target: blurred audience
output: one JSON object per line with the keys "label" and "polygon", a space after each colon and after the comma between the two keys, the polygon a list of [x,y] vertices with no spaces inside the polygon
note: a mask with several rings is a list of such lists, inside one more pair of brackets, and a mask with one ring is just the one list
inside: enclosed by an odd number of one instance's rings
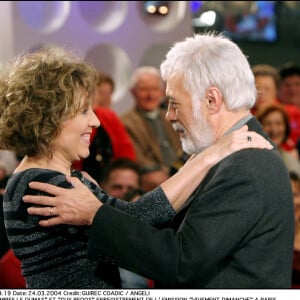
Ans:
{"label": "blurred audience", "polygon": [[19,162],[21,159],[21,157],[18,157],[15,153],[15,152],[8,150],[0,150],[0,160],[5,166],[6,172],[7,170],[7,175],[8,175],[12,174],[15,169],[19,163]]}
{"label": "blurred audience", "polygon": [[[98,182],[99,182],[103,174],[103,169],[109,162],[118,158],[127,158],[136,161],[136,155],[134,146],[123,123],[117,114],[111,109],[97,105],[101,102],[99,89],[94,96],[94,111],[101,123],[98,128],[94,128],[91,136],[90,155],[86,158],[73,164],[74,169],[84,171],[88,173],[93,178]],[[113,88],[114,84],[111,78],[101,73],[97,74],[96,84],[98,88],[105,83],[112,82],[111,85]]]}
{"label": "blurred audience", "polygon": [[284,146],[286,150],[296,147],[296,146],[300,139],[300,67],[294,63],[290,62],[283,65],[279,67],[279,71],[281,79],[281,83],[279,89],[279,100],[284,106],[289,116],[291,130],[290,137],[291,142]]}
{"label": "blurred audience", "polygon": [[267,106],[278,103],[278,91],[280,83],[280,76],[278,70],[274,67],[270,65],[266,64],[259,64],[252,67],[252,70],[255,78],[255,82],[257,89],[257,98],[254,106],[252,109],[252,113],[255,115],[261,110]]}
{"label": "blurred audience", "polygon": [[140,176],[139,167],[136,163],[129,159],[123,158],[119,158],[121,159],[116,159],[107,164],[103,171],[103,175],[100,180],[100,184],[103,189],[109,194],[114,197],[124,200],[124,195],[130,191],[135,190],[140,188]]}
{"label": "blurred audience", "polygon": [[98,82],[97,87],[95,93],[94,104],[93,102],[94,107],[100,107],[111,108],[112,104],[112,96],[115,88],[115,84],[113,79],[112,78],[112,77],[107,74],[100,72],[98,74]]}
{"label": "blurred audience", "polygon": [[158,165],[147,168],[148,167],[141,167],[140,173],[141,171],[140,179],[141,187],[144,192],[146,192],[150,191],[158,186],[170,177],[169,173],[163,167],[159,165]]}
{"label": "blurred audience", "polygon": [[131,86],[130,90],[135,100],[135,107],[120,117],[133,141],[137,156],[137,160],[140,166],[150,168],[157,165],[163,166],[169,172],[173,164],[182,160],[183,154],[179,137],[170,123],[166,119],[166,110],[160,107],[165,96],[164,89],[164,84],[161,78],[159,69],[151,66],[142,66],[134,71],[131,80]]}
{"label": "blurred audience", "polygon": [[279,93],[280,101],[285,104],[292,104],[297,106],[300,107],[300,66],[292,62],[288,62],[280,67],[279,69],[281,80],[280,90]]}
{"label": "blurred audience", "polygon": [[[265,108],[270,105],[281,104],[290,116],[291,113],[291,118],[289,117],[290,124],[293,117],[293,111],[286,105],[280,102],[278,98],[281,79],[278,69],[268,64],[258,64],[254,66],[253,65],[252,69],[255,79],[257,90],[257,99],[255,104],[251,111],[255,115],[259,114],[259,112]],[[286,151],[294,150],[295,146],[295,143],[291,136],[291,131],[282,146],[283,149],[288,150]]]}
{"label": "blurred audience", "polygon": [[122,200],[125,200],[129,202],[134,202],[138,200],[139,200],[140,197],[145,193],[141,188],[137,188],[137,189],[130,190],[124,195],[124,199]]}
{"label": "blurred audience", "polygon": [[[100,181],[101,187],[109,194],[117,198],[129,201],[135,201],[144,193],[140,187],[140,175],[139,166],[134,162],[128,159],[124,158],[120,158],[112,161],[108,164],[106,166],[104,169],[103,175]],[[150,288],[149,284],[151,281],[138,274],[132,272],[122,268],[119,268],[122,288]]]}
{"label": "blurred audience", "polygon": [[289,135],[290,131],[290,125],[289,118],[287,113],[283,107],[279,105],[270,105],[260,112],[257,116],[257,118],[262,125],[264,130],[266,131],[274,143],[277,145],[286,166],[288,170],[297,173],[300,177],[300,164],[296,148],[290,151],[286,151],[282,146],[285,141]]}

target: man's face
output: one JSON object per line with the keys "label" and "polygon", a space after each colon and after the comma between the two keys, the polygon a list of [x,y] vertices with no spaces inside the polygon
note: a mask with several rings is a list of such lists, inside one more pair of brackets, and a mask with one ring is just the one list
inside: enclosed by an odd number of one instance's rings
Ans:
{"label": "man's face", "polygon": [[274,103],[277,99],[277,89],[275,81],[272,76],[268,75],[257,75],[255,78],[255,82],[258,92],[258,93],[256,101],[255,106],[257,110],[263,109],[265,107]]}
{"label": "man's face", "polygon": [[125,194],[130,191],[139,188],[139,176],[136,172],[131,169],[117,169],[112,171],[107,181],[102,183],[102,186],[104,190],[112,196],[121,199],[123,199]]}
{"label": "man's face", "polygon": [[134,89],[132,89],[132,93],[134,97],[136,102],[136,106],[141,110],[149,112],[158,109],[164,96],[163,89],[161,82],[159,77],[152,74],[145,74],[140,77]]}
{"label": "man's face", "polygon": [[172,123],[173,127],[179,134],[183,150],[189,154],[202,152],[201,151],[205,148],[213,143],[215,139],[215,134],[209,123],[204,101],[199,101],[199,105],[193,109],[191,96],[184,88],[180,82],[179,78],[175,77],[167,81],[166,95],[169,99],[169,103],[166,118]]}
{"label": "man's face", "polygon": [[296,105],[296,106],[300,107],[300,76],[298,75],[293,75],[286,77],[282,82],[280,88],[280,99],[283,103],[287,103]]}

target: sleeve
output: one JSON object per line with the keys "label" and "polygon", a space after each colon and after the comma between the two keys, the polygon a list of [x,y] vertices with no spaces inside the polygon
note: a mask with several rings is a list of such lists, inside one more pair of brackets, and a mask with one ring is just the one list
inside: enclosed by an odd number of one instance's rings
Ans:
{"label": "sleeve", "polygon": [[209,182],[205,184],[205,188],[200,187],[194,195],[190,206],[186,208],[185,216],[178,230],[170,228],[157,229],[107,205],[102,206],[97,213],[91,228],[89,243],[89,254],[91,258],[95,258],[101,253],[115,258],[121,267],[174,287],[179,285],[190,284],[194,281],[205,281],[210,272],[215,269],[225,257],[229,255],[262,215],[261,199],[258,181],[253,182],[253,178],[260,178],[248,170],[244,171],[243,162],[238,166],[229,163],[226,167],[221,168],[211,177]]}
{"label": "sleeve", "polygon": [[[37,181],[52,184],[61,187],[68,188],[72,188],[71,184],[66,181],[64,175],[58,172],[54,171],[45,170],[34,168],[21,173],[20,173],[13,177],[7,190],[7,195],[10,199],[14,198],[14,200],[23,195],[49,195],[44,192],[37,190],[32,189],[28,186],[29,182],[33,181]],[[20,220],[26,221],[29,216],[27,212],[27,208],[33,204],[26,203],[21,200],[16,202],[18,207],[16,212]],[[46,217],[38,216],[37,218],[42,219]],[[16,190],[18,191],[16,194]]]}
{"label": "sleeve", "polygon": [[175,212],[169,201],[160,186],[151,191],[141,196],[139,200],[135,202],[130,202],[118,199],[111,196],[105,193],[101,188],[94,186],[95,194],[103,203],[130,215],[137,218],[143,222],[154,226],[161,227],[167,223],[175,216]]}

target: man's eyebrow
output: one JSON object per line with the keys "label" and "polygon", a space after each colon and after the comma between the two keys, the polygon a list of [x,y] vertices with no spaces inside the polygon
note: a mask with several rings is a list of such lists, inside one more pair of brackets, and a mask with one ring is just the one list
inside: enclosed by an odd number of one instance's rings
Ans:
{"label": "man's eyebrow", "polygon": [[168,95],[165,97],[166,101],[175,101],[175,98],[172,96]]}

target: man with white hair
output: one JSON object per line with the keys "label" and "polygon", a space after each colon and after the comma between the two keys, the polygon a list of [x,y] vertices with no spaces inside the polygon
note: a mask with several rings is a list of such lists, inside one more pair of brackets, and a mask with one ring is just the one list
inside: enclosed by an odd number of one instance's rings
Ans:
{"label": "man with white hair", "polygon": [[[61,190],[45,188],[41,183],[31,186],[56,194],[56,198],[50,197],[38,197],[36,203],[54,205],[56,209],[55,218],[41,221],[42,225],[47,226],[74,221],[71,212],[92,225],[89,237],[89,256],[95,259],[100,255],[114,258],[120,266],[153,279],[157,288],[247,288],[290,288],[291,282],[294,231],[293,197],[288,173],[278,151],[262,149],[246,149],[236,152],[223,159],[209,171],[196,190],[170,223],[162,228],[156,228],[106,205],[86,205],[89,209],[79,208],[72,203],[81,190],[78,186],[67,194]],[[218,140],[246,124],[249,129],[267,137],[260,124],[250,112],[256,98],[256,91],[253,74],[246,58],[237,45],[222,35],[207,33],[193,36],[175,44],[168,53],[161,67],[162,76],[166,83],[166,92],[169,102],[167,117],[179,134],[184,151],[188,153],[199,153]],[[30,213],[42,212],[49,217],[49,207],[41,209],[29,208]],[[80,185],[79,180],[73,180],[76,186]],[[247,137],[250,144],[252,137]],[[30,203],[34,198],[29,196]],[[66,205],[66,197],[70,200]],[[68,217],[64,210],[69,212]]]}

